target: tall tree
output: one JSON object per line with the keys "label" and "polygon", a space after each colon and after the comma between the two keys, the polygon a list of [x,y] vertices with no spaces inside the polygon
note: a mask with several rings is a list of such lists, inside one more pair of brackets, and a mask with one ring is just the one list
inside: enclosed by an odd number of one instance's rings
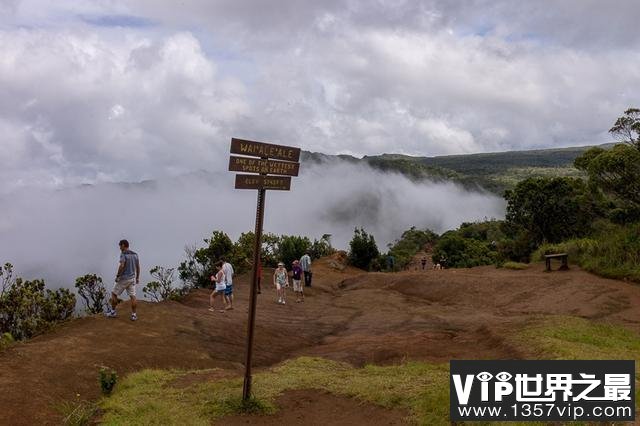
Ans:
{"label": "tall tree", "polygon": [[545,242],[559,242],[568,238],[584,235],[590,231],[590,225],[598,212],[596,203],[592,201],[588,190],[584,182],[578,179],[562,177],[563,178],[529,178],[519,182],[513,190],[506,191],[505,196],[507,203],[506,220],[508,227],[515,230],[522,229],[528,231],[532,237],[536,245]]}
{"label": "tall tree", "polygon": [[630,108],[625,111],[623,116],[619,117],[616,121],[614,125],[609,131],[611,133],[619,140],[624,143],[631,145],[640,150],[640,109],[636,108]]}
{"label": "tall tree", "polygon": [[[620,117],[616,121],[614,126],[608,131],[623,143],[615,145],[612,149],[606,150],[598,147],[592,148],[576,159],[574,163],[576,167],[587,172],[591,186],[602,191],[612,197],[622,209],[632,212],[640,212],[640,109],[630,108]],[[630,214],[629,217],[634,217],[638,214]]]}

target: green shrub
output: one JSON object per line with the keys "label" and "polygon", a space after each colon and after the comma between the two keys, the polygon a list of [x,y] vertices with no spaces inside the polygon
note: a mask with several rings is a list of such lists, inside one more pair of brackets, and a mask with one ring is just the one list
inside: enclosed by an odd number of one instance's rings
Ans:
{"label": "green shrub", "polygon": [[[427,245],[435,243],[439,236],[429,229],[421,230],[412,227],[403,233],[400,239],[396,240],[389,250],[389,255],[393,256],[395,260],[395,269],[405,269],[406,267],[420,250],[424,250]],[[385,269],[385,262],[381,263],[382,269]]]}
{"label": "green shrub", "polygon": [[496,260],[496,252],[492,250],[490,244],[473,239],[466,239],[457,234],[455,231],[450,231],[442,236],[434,248],[432,259],[434,263],[440,263],[443,267],[466,268],[484,265],[494,264]]}
{"label": "green shrub", "polygon": [[103,283],[102,278],[94,274],[89,274],[76,278],[75,287],[78,293],[84,301],[86,312],[90,314],[96,314],[102,312],[106,303],[107,291]]}
{"label": "green shrub", "polygon": [[331,243],[331,234],[324,234],[320,240],[314,239],[313,243],[311,246],[310,253],[311,257],[315,259],[331,255],[336,252]]}
{"label": "green shrub", "polygon": [[117,380],[117,376],[116,371],[107,367],[101,367],[99,371],[99,381],[100,387],[102,394],[107,396],[111,394],[116,384]]}
{"label": "green shrub", "polygon": [[354,228],[354,235],[350,243],[349,260],[352,265],[359,268],[367,270],[371,268],[372,261],[377,258],[380,254],[377,247],[374,236],[369,234],[362,228]]}
{"label": "green shrub", "polygon": [[502,263],[501,267],[506,269],[517,270],[523,270],[528,268],[529,266],[528,264],[524,263],[509,261]]}
{"label": "green shrub", "polygon": [[15,341],[13,337],[10,333],[6,332],[1,334],[0,335],[0,350],[4,349],[8,347],[13,343],[15,342]]}
{"label": "green shrub", "polygon": [[154,266],[149,272],[155,280],[147,284],[143,288],[143,293],[151,298],[151,300],[158,302],[162,300],[178,300],[188,293],[191,287],[185,285],[181,288],[177,288],[174,283],[175,279],[175,268],[167,268],[160,266]]}
{"label": "green shrub", "polygon": [[0,333],[10,333],[14,339],[28,338],[40,333],[58,322],[66,320],[73,315],[76,303],[75,295],[66,289],[50,290],[45,288],[45,282],[41,280],[24,280],[20,278],[13,278],[13,266],[8,263],[3,266],[0,276]]}

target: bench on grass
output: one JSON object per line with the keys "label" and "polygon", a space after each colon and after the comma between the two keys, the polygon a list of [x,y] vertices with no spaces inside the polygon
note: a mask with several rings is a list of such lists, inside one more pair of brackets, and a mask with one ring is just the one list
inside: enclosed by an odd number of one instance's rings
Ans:
{"label": "bench on grass", "polygon": [[568,264],[568,254],[566,253],[560,253],[556,254],[550,254],[544,255],[546,264],[546,271],[551,271],[551,260],[554,259],[560,259],[561,261],[561,265],[559,269],[560,270],[567,270],[569,269]]}

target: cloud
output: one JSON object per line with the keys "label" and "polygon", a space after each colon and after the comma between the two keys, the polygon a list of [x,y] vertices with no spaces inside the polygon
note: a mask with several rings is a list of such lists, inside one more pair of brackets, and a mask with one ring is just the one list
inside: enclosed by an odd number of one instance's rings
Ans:
{"label": "cloud", "polygon": [[[100,2],[73,0],[50,2],[4,0],[0,28],[0,126],[6,129],[5,154],[13,161],[1,171],[0,193],[31,185],[65,186],[106,181],[132,181],[183,173],[198,169],[217,170],[224,166],[225,149],[233,136],[300,146],[313,151],[367,155],[385,152],[432,155],[576,145],[610,141],[605,131],[623,110],[638,103],[640,82],[640,41],[632,18],[640,9],[634,2],[552,2],[422,1],[333,1],[309,3],[287,0],[273,4],[248,1],[186,1],[180,7],[148,0]],[[602,28],[604,20],[617,23]]]}
{"label": "cloud", "polygon": [[[204,245],[201,240],[217,229],[224,230],[235,240],[241,232],[254,230],[256,191],[233,190],[233,174],[199,172],[137,184],[108,184],[88,185],[61,190],[39,189],[0,197],[4,212],[0,221],[0,262],[10,261],[24,278],[45,278],[50,286],[72,287],[76,277],[88,273],[98,273],[108,282],[112,281],[117,265],[118,241],[126,237],[139,254],[145,272],[155,265],[176,266],[183,257],[183,247],[188,244]],[[412,226],[432,229],[438,232],[457,227],[461,222],[503,216],[505,201],[493,195],[466,191],[452,184],[440,183],[415,183],[398,174],[383,174],[364,166],[338,163],[321,165],[303,165],[300,177],[294,179],[291,192],[268,191],[266,201],[265,230],[279,234],[306,235],[313,239],[329,233],[336,248],[346,249],[356,226],[361,226],[374,235],[380,249],[386,252],[386,245]],[[142,281],[150,279],[145,273]]]}
{"label": "cloud", "polygon": [[244,85],[236,78],[219,76],[215,64],[204,56],[199,42],[189,33],[177,33],[159,40],[133,36],[109,41],[95,33],[52,33],[48,31],[0,32],[0,47],[5,53],[0,61],[0,124],[5,130],[4,154],[13,161],[2,169],[4,190],[43,182],[30,180],[29,176],[51,175],[50,183],[62,182],[68,184],[137,180],[172,173],[180,173],[224,164],[221,155],[228,143],[229,127],[248,110]]}

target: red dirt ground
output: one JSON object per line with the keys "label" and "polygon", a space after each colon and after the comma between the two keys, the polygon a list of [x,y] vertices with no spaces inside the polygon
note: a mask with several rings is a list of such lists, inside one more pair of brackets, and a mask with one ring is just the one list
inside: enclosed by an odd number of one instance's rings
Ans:
{"label": "red dirt ground", "polygon": [[[276,304],[274,291],[266,285],[259,297],[254,361],[257,368],[270,366],[288,358],[304,355],[318,356],[349,362],[357,366],[367,363],[394,363],[408,358],[444,362],[454,358],[524,358],[536,356],[510,346],[505,340],[506,336],[541,315],[564,314],[614,322],[640,332],[640,287],[628,283],[600,278],[573,267],[570,271],[543,273],[543,265],[534,265],[523,272],[484,267],[461,270],[367,274],[353,268],[335,269],[335,261],[324,259],[314,264],[314,287],[308,290],[305,304],[296,304],[291,292],[286,306]],[[120,375],[146,368],[177,368],[190,369],[218,367],[240,374],[244,353],[248,277],[242,275],[236,282],[236,310],[224,314],[208,312],[208,291],[195,291],[183,302],[141,303],[138,322],[129,322],[126,303],[120,308],[117,320],[94,316],[71,321],[48,333],[0,352],[0,425],[59,424],[60,419],[52,407],[55,403],[66,400],[99,398],[97,371],[102,364],[114,368]],[[305,411],[320,409],[301,404]],[[281,401],[293,401],[286,394]],[[262,282],[269,282],[266,272]]]}
{"label": "red dirt ground", "polygon": [[359,402],[353,399],[336,396],[321,390],[297,390],[284,392],[275,403],[280,409],[275,415],[263,416],[234,416],[224,418],[224,425],[229,426],[254,425],[256,424],[273,426],[292,425],[319,426],[385,425],[391,426],[408,424],[409,413],[398,410],[389,410],[370,404]]}

